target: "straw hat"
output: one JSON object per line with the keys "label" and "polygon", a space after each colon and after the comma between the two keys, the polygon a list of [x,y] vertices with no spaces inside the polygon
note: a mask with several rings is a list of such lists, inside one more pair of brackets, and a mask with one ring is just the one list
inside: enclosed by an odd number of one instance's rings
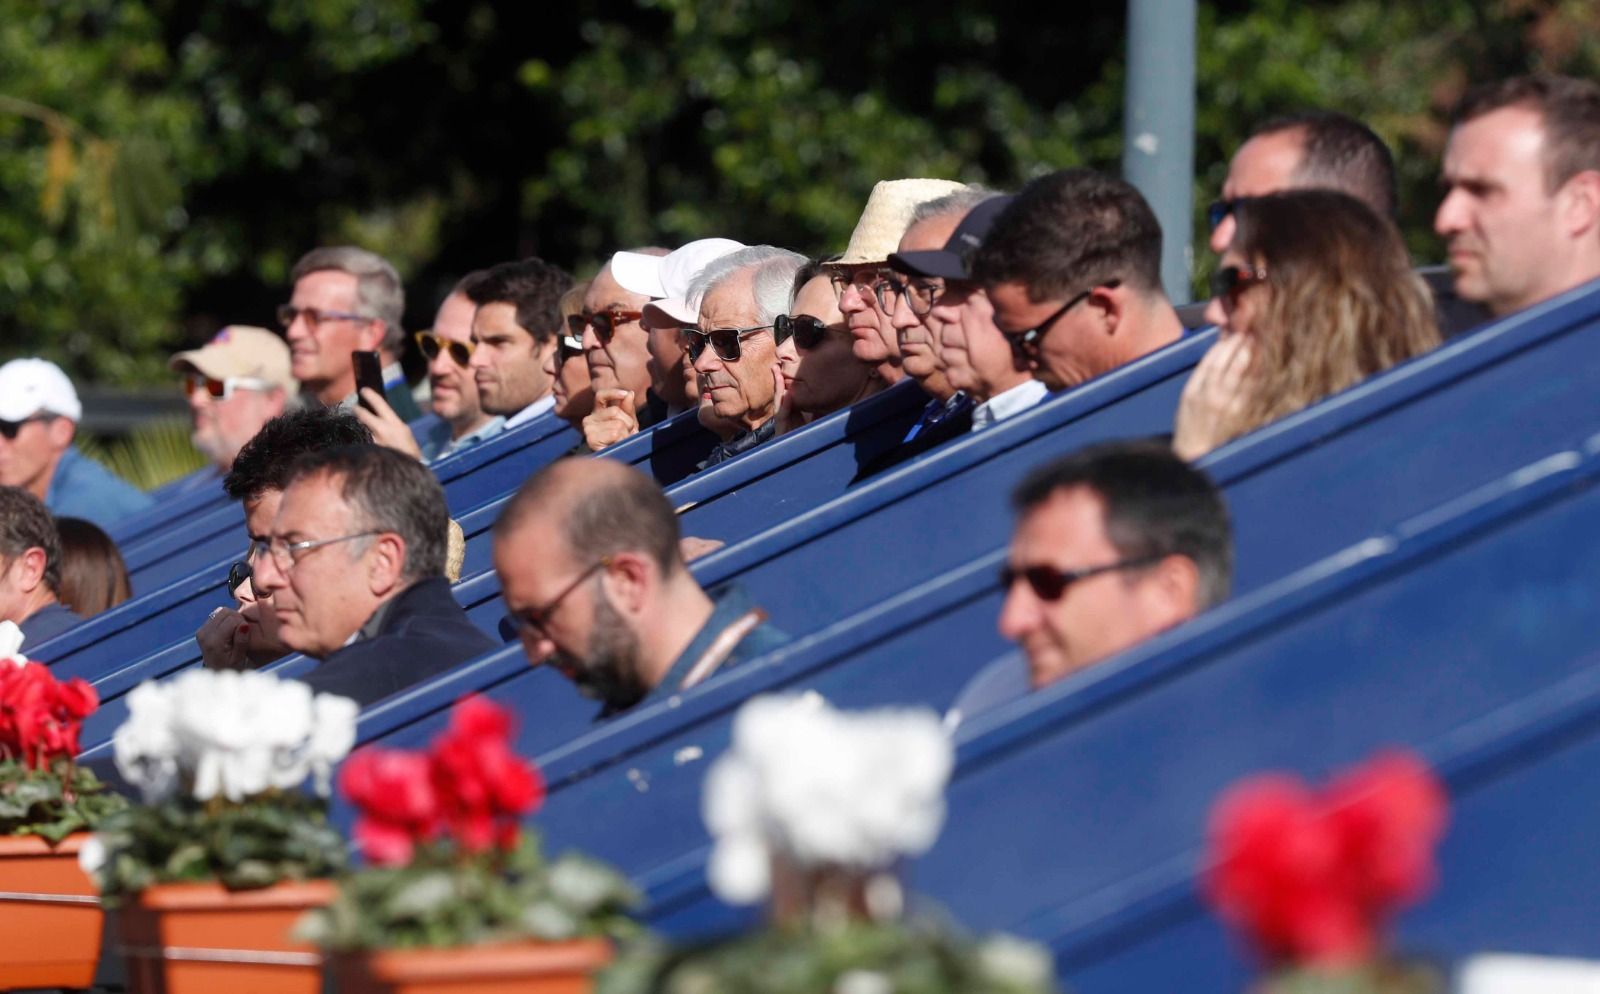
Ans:
{"label": "straw hat", "polygon": [[846,252],[831,264],[845,266],[884,262],[896,250],[916,208],[922,204],[962,189],[964,184],[952,181],[922,178],[880,181],[874,187],[860,219],[852,234]]}

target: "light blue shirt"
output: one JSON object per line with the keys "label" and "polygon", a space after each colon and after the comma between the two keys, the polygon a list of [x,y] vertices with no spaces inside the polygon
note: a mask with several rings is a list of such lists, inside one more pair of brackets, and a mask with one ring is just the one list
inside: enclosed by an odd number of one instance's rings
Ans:
{"label": "light blue shirt", "polygon": [[458,439],[451,439],[451,425],[441,420],[430,429],[418,442],[424,461],[430,463],[468,448],[502,432],[506,426],[506,417],[496,416],[483,425]]}
{"label": "light blue shirt", "polygon": [[96,462],[84,456],[74,448],[67,448],[57,466],[46,493],[45,506],[57,517],[68,516],[86,519],[107,530],[123,518],[153,506],[153,499]]}

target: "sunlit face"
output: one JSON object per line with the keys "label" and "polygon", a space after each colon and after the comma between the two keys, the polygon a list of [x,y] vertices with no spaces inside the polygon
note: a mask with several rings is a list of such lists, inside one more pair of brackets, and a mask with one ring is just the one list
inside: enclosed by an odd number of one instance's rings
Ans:
{"label": "sunlit face", "polygon": [[[1205,310],[1206,319],[1217,326],[1222,334],[1255,334],[1259,331],[1257,323],[1270,298],[1270,285],[1252,279],[1230,293],[1211,298]],[[1265,271],[1259,265],[1254,266],[1241,254],[1230,247],[1219,261],[1219,267],[1237,267],[1246,272]]]}
{"label": "sunlit face", "polygon": [[[649,693],[641,677],[639,637],[615,608],[605,587],[605,569],[592,562],[576,560],[551,523],[531,517],[494,543],[494,564],[509,613],[525,622],[518,627],[525,653],[532,664],[549,663],[574,683],[584,695],[626,708]],[[526,623],[537,615],[538,624]]]}
{"label": "sunlit face", "polygon": [[[473,368],[459,366],[446,349],[441,349],[428,366],[432,410],[437,416],[453,424],[473,424],[483,415]],[[434,333],[451,341],[471,344],[473,319],[477,307],[465,294],[453,293],[442,302],[436,315],[433,328]]]}
{"label": "sunlit face", "polygon": [[946,363],[946,376],[952,387],[966,392],[980,402],[990,399],[1028,377],[1028,370],[994,323],[994,307],[979,284],[963,281],[950,281],[935,302],[932,313],[941,326],[941,351]]}
{"label": "sunlit face", "polygon": [[1081,299],[1064,313],[1058,313],[1071,299],[1050,298],[1040,302],[1030,301],[1026,285],[1019,282],[1007,282],[988,288],[995,323],[1002,331],[1017,332],[1039,328],[1039,333],[1032,343],[1021,346],[1021,352],[1034,376],[1054,391],[1078,385],[1121,364],[1123,358],[1102,325],[1091,312],[1093,303],[1087,298]]}
{"label": "sunlit face", "polygon": [[[602,341],[592,325],[585,326],[582,340],[594,390],[619,388],[634,391],[636,405],[641,405],[651,382],[647,336],[639,319],[617,324],[608,343]],[[590,315],[615,308],[628,312],[640,312],[650,298],[624,289],[612,278],[609,263],[593,280],[584,297],[584,312]]]}
{"label": "sunlit face", "polygon": [[515,305],[508,302],[492,302],[477,306],[472,322],[472,335],[476,345],[470,362],[483,410],[489,413],[511,416],[547,396],[552,383],[545,370],[545,357],[556,345],[554,336],[543,342],[538,341],[531,332],[517,323]]}
{"label": "sunlit face", "polygon": [[204,387],[189,392],[188,401],[193,427],[191,439],[195,447],[216,465],[225,468],[230,467],[243,445],[256,435],[267,421],[283,412],[285,404],[283,390],[276,388],[257,389],[236,386],[227,398],[212,397]]}
{"label": "sunlit face", "polygon": [[[743,335],[739,342],[739,358],[725,361],[708,343],[694,363],[702,394],[709,394],[713,411],[718,417],[737,422],[746,428],[756,427],[770,418],[775,408],[776,343],[771,327]],[[706,295],[701,305],[700,326],[701,330],[755,328],[765,323],[753,295],[753,269],[734,273]]]}
{"label": "sunlit face", "polygon": [[[1222,191],[1222,199],[1228,201],[1261,196],[1291,189],[1296,186],[1294,176],[1304,157],[1303,129],[1291,128],[1254,137],[1241,146],[1233,158]],[[1236,226],[1231,214],[1223,218],[1211,234],[1210,245],[1213,252],[1221,255],[1232,241]]]}
{"label": "sunlit face", "polygon": [[[355,376],[351,352],[376,350],[382,342],[384,331],[382,323],[368,319],[322,317],[314,326],[300,313],[284,332],[291,351],[291,375],[325,404],[336,404],[355,392]],[[295,309],[313,308],[324,314],[331,312],[354,314],[360,312],[357,276],[334,269],[307,273],[295,282],[290,302]]]}
{"label": "sunlit face", "polygon": [[74,432],[74,425],[67,418],[36,415],[20,424],[15,438],[0,437],[0,485],[18,487],[26,490],[43,500],[62,454],[70,447]]}
{"label": "sunlit face", "polygon": [[1443,161],[1444,198],[1436,214],[1435,229],[1446,241],[1457,293],[1465,299],[1485,304],[1496,316],[1514,312],[1566,288],[1569,245],[1562,218],[1571,183],[1554,192],[1546,189],[1544,158],[1545,136],[1541,114],[1531,108],[1514,106],[1491,111],[1457,126],[1451,135]]}
{"label": "sunlit face", "polygon": [[[366,623],[383,599],[373,589],[368,568],[375,549],[375,538],[359,538],[307,550],[285,571],[269,554],[258,555],[253,566],[253,585],[258,596],[270,599],[278,618],[280,639],[291,649],[322,659],[340,648]],[[270,534],[288,543],[339,538],[366,530],[342,496],[338,479],[323,473],[297,479],[284,491]]]}
{"label": "sunlit face", "polygon": [[872,367],[854,354],[854,338],[846,326],[830,281],[826,276],[818,276],[807,282],[796,295],[791,312],[792,316],[810,316],[821,320],[826,327],[822,340],[812,349],[800,349],[796,341],[797,363],[788,387],[797,409],[817,417],[841,409],[864,393],[872,376]]}
{"label": "sunlit face", "polygon": [[[945,364],[940,352],[941,322],[931,313],[919,316],[912,307],[912,294],[900,294],[890,317],[890,323],[896,332],[904,371],[917,380],[931,396],[948,397],[954,394],[945,377]],[[964,213],[949,213],[924,220],[910,226],[899,242],[898,251],[902,253],[941,249],[948,241]],[[896,273],[893,278],[906,283],[942,284],[942,280]]]}
{"label": "sunlit face", "polygon": [[[1057,601],[1045,601],[1021,578],[1007,592],[999,622],[1000,633],[1023,649],[1036,690],[1145,640],[1174,623],[1170,601],[1148,570],[1110,571],[1069,584]],[[1014,571],[1041,564],[1065,571],[1108,565],[1124,559],[1106,535],[1103,500],[1089,488],[1078,486],[1062,489],[1025,514],[1018,523],[1010,545],[1009,562]]]}
{"label": "sunlit face", "polygon": [[645,331],[648,356],[647,365],[653,389],[664,402],[674,409],[685,409],[689,404],[689,395],[685,388],[684,367],[688,359],[680,340],[681,324],[654,308],[647,308],[640,323]]}
{"label": "sunlit face", "polygon": [[853,339],[853,352],[858,359],[874,367],[881,379],[891,383],[903,377],[897,334],[873,293],[867,288],[888,272],[880,263],[865,266],[835,267],[834,273],[850,280],[838,295],[837,304]]}

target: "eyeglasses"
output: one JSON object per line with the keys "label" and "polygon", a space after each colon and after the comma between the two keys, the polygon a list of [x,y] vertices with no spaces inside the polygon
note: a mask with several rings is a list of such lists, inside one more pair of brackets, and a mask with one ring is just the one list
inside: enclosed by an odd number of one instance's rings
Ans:
{"label": "eyeglasses", "polygon": [[609,567],[612,562],[611,556],[605,556],[582,572],[558,595],[542,607],[525,612],[513,613],[510,617],[512,626],[520,638],[530,630],[545,638],[550,638],[545,626],[550,618],[564,600],[574,592],[590,577],[600,570]]}
{"label": "eyeglasses", "polygon": [[24,426],[31,423],[52,421],[57,416],[52,414],[38,414],[18,421],[0,420],[0,436],[9,441],[15,439]]}
{"label": "eyeglasses", "polygon": [[1242,292],[1252,286],[1267,281],[1268,274],[1265,268],[1230,265],[1219,268],[1211,277],[1211,292],[1213,297],[1222,299],[1229,307],[1237,306],[1238,297]]}
{"label": "eyeglasses", "polygon": [[238,588],[250,579],[252,575],[252,569],[248,561],[236,561],[230,565],[227,577],[227,588],[230,595],[236,594]]}
{"label": "eyeglasses", "polygon": [[1115,571],[1140,568],[1153,564],[1164,557],[1160,555],[1149,555],[1092,567],[1063,571],[1044,565],[1039,565],[1017,569],[1008,564],[1000,569],[999,578],[1003,590],[1009,592],[1019,579],[1024,580],[1039,599],[1048,602],[1057,602],[1071,585],[1095,576]]}
{"label": "eyeglasses", "polygon": [[871,294],[885,313],[892,311],[895,299],[899,292],[899,283],[895,281],[881,268],[860,268],[854,271],[834,272],[828,276],[837,296],[841,298],[846,290],[853,287],[862,295]]}
{"label": "eyeglasses", "polygon": [[1216,229],[1224,219],[1232,214],[1238,206],[1253,198],[1245,197],[1230,199],[1220,199],[1211,203],[1207,209],[1207,221],[1210,229]]}
{"label": "eyeglasses", "polygon": [[792,336],[799,350],[808,351],[819,347],[828,329],[821,319],[810,315],[799,315],[793,316],[780,314],[775,318],[773,327],[776,340],[781,343]]}
{"label": "eyeglasses", "polygon": [[697,361],[709,342],[716,357],[726,362],[737,362],[742,356],[741,342],[744,338],[766,330],[775,330],[775,323],[745,328],[719,328],[708,331],[690,327],[682,328],[682,342],[692,361]]}
{"label": "eyeglasses", "polygon": [[326,310],[314,307],[297,308],[290,304],[282,304],[277,309],[277,318],[282,328],[288,330],[298,318],[302,318],[310,330],[315,331],[323,321],[344,321],[373,322],[375,318],[344,311]]}
{"label": "eyeglasses", "polygon": [[569,334],[558,337],[556,362],[558,367],[565,364],[570,359],[583,356],[583,349],[580,332],[579,336]]}
{"label": "eyeglasses", "polygon": [[1078,304],[1087,299],[1097,288],[1114,289],[1120,285],[1120,279],[1113,279],[1089,288],[1070,299],[1041,323],[1033,328],[1012,332],[1002,330],[1002,334],[1014,346],[1033,346],[1048,333],[1049,329]]}
{"label": "eyeglasses", "polygon": [[[639,320],[643,316],[641,311],[624,309],[619,306],[614,306],[590,315],[576,315],[569,319],[569,326],[573,327],[576,334],[581,336],[584,325],[593,326],[597,337],[603,345],[609,343],[618,326]],[[575,318],[577,323],[573,324]]]}
{"label": "eyeglasses", "polygon": [[447,351],[453,363],[462,368],[467,367],[475,347],[475,343],[450,339],[431,331],[418,331],[413,337],[420,350],[429,363],[433,362],[442,351]]}
{"label": "eyeglasses", "polygon": [[930,313],[934,304],[945,288],[944,280],[939,278],[912,278],[899,282],[900,294],[906,297],[908,306],[915,316],[924,317]]}
{"label": "eyeglasses", "polygon": [[[266,552],[271,555],[274,563],[280,571],[288,572],[303,559],[305,553],[320,547],[383,534],[383,530],[369,530],[363,532],[326,539],[316,539],[290,543],[286,542],[280,537],[272,537],[264,543]],[[252,559],[255,552],[252,546]]]}
{"label": "eyeglasses", "polygon": [[262,379],[249,377],[229,377],[222,380],[216,380],[199,373],[191,373],[183,378],[183,389],[186,397],[191,397],[201,390],[211,397],[225,401],[231,398],[235,390],[240,389],[263,391],[270,389],[272,384]]}

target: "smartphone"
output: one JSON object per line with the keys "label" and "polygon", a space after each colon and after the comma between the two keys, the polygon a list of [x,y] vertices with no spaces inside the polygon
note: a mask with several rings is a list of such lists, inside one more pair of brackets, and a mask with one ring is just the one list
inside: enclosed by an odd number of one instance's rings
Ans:
{"label": "smartphone", "polygon": [[381,360],[377,351],[353,351],[351,354],[354,367],[359,404],[370,412],[376,413],[366,401],[360,397],[360,391],[365,388],[371,388],[381,395],[385,394]]}

